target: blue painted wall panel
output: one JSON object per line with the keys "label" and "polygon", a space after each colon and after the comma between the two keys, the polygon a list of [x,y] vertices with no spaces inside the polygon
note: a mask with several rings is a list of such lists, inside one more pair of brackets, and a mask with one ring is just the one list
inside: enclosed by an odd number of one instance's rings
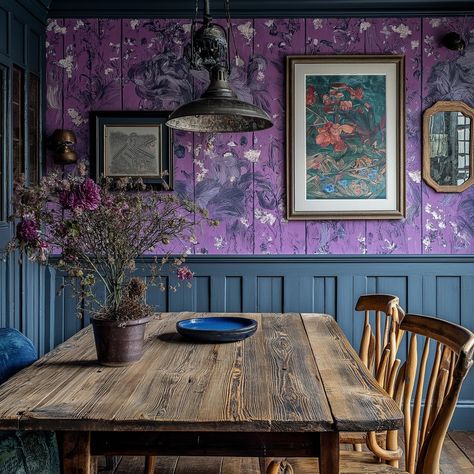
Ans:
{"label": "blue painted wall panel", "polygon": [[[474,256],[456,257],[441,256],[437,257],[335,256],[302,257],[294,256],[190,256],[187,263],[196,276],[192,289],[181,286],[163,293],[154,285],[149,288],[147,299],[150,304],[158,305],[158,311],[186,311],[251,312],[259,311],[270,312],[326,312],[334,315],[348,337],[358,350],[361,333],[363,314],[354,311],[355,303],[360,295],[379,291],[399,295],[403,306],[413,312],[419,312],[444,318],[474,328]],[[45,351],[48,347],[48,332],[54,335],[54,343],[58,344],[89,321],[76,319],[75,299],[70,289],[57,296],[56,290],[64,280],[64,276],[48,270],[45,274],[55,280],[46,280],[45,299],[55,294],[54,305],[50,300],[45,302],[45,317],[49,325],[45,324]],[[474,424],[474,373],[464,386],[452,427],[459,429],[471,429]],[[148,278],[151,273],[144,261],[138,264],[138,274]],[[173,288],[177,282],[174,272],[168,276],[170,284]],[[405,348],[401,348],[400,356],[405,355]]]}
{"label": "blue painted wall panel", "polygon": [[239,277],[226,277],[225,282],[225,289],[226,293],[225,298],[225,304],[224,311],[229,312],[242,312],[242,291],[242,281],[243,281],[242,277],[238,276]]}

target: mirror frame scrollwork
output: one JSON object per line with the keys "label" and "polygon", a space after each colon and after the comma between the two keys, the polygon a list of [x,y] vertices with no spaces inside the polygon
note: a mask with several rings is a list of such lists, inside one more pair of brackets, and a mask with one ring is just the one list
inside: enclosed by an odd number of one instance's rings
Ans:
{"label": "mirror frame scrollwork", "polygon": [[[474,184],[474,108],[472,108],[462,101],[438,101],[432,106],[425,110],[423,116],[423,178],[426,183],[438,192],[461,192]],[[459,185],[442,185],[436,182],[431,176],[431,165],[430,124],[431,117],[440,112],[460,112],[470,118],[470,130],[469,167],[470,171],[469,178],[463,183]]]}

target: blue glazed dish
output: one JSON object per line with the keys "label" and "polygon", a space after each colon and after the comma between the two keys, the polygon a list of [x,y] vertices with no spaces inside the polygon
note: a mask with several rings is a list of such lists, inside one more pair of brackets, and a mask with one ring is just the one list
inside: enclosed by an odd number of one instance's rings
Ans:
{"label": "blue glazed dish", "polygon": [[257,326],[257,322],[253,319],[238,317],[206,317],[202,318],[195,318],[178,321],[176,327],[178,333],[187,338],[202,342],[216,343],[223,342],[233,342],[245,339],[255,333]]}

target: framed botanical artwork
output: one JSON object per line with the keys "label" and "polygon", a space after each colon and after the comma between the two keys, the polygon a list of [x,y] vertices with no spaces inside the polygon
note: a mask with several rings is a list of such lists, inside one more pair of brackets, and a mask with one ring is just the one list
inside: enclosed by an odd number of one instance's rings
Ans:
{"label": "framed botanical artwork", "polygon": [[405,211],[404,168],[404,56],[365,56],[355,55],[351,56],[289,56],[286,63],[287,157],[287,219],[402,219]]}
{"label": "framed botanical artwork", "polygon": [[142,178],[145,184],[158,188],[171,189],[173,178],[173,147],[171,130],[165,124],[170,112],[132,112],[128,111],[120,112],[91,112],[91,168],[93,176],[97,179],[101,176],[115,178],[127,176],[138,178]]}

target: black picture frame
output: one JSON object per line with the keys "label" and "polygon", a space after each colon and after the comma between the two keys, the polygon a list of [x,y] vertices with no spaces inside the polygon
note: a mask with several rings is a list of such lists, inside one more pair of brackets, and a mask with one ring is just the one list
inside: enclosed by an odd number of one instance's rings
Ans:
{"label": "black picture frame", "polygon": [[[172,130],[165,125],[169,115],[170,111],[92,111],[90,115],[90,130],[91,142],[90,161],[91,177],[97,181],[102,177],[113,177],[130,176],[142,178],[145,184],[155,189],[173,190],[173,137]],[[142,154],[149,155],[148,165],[155,166],[156,172],[145,173],[141,174],[139,169],[134,172],[128,172],[120,173],[120,169],[116,172],[111,171],[113,157],[110,150],[107,146],[108,133],[118,128],[135,129],[142,127],[148,129],[157,135],[157,154],[143,149],[138,146],[129,145],[130,138],[126,138],[127,144],[123,146],[128,148],[122,156],[130,161]],[[163,171],[168,172],[164,177],[160,176]],[[154,157],[156,162],[150,161]],[[145,163],[141,161],[142,168]],[[137,162],[137,166],[141,163]]]}

